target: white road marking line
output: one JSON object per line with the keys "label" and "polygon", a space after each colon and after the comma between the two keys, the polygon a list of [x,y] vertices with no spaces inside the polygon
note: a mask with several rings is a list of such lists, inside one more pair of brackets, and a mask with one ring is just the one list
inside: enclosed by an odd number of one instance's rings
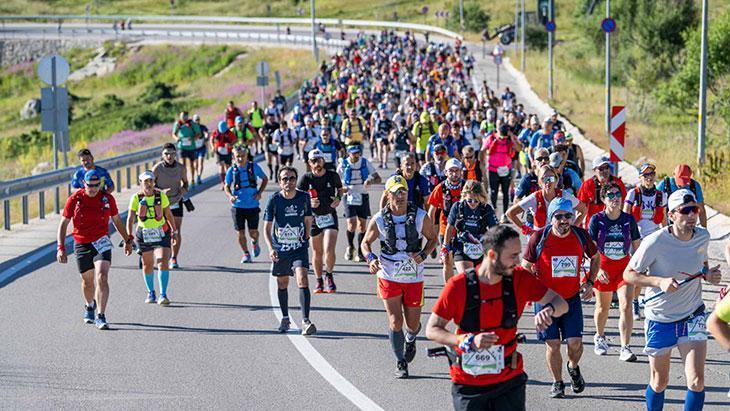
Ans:
{"label": "white road marking line", "polygon": [[[305,336],[298,333],[293,333],[289,332],[287,336],[295,347],[313,368],[340,393],[357,407],[362,410],[384,410],[381,407],[360,391],[337,371],[312,345]],[[281,321],[282,315],[278,307],[277,286],[276,278],[272,277],[269,283],[270,300],[272,305],[272,309],[277,319]],[[296,331],[300,330],[293,320],[290,325]]]}

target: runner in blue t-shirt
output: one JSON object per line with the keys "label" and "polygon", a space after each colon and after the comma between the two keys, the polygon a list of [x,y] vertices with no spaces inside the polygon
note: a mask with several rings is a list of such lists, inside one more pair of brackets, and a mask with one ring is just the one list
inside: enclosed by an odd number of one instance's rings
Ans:
{"label": "runner in blue t-shirt", "polygon": [[266,205],[263,218],[264,222],[264,236],[270,251],[270,257],[272,261],[271,274],[277,278],[277,294],[282,316],[278,332],[286,332],[290,327],[291,322],[288,315],[288,289],[289,277],[295,275],[299,291],[300,305],[302,312],[302,335],[313,335],[316,331],[316,327],[309,321],[309,316],[311,296],[307,277],[309,266],[308,243],[312,225],[312,211],[310,203],[310,197],[307,193],[296,190],[296,186],[298,174],[296,169],[289,166],[284,166],[279,171],[279,185],[281,190],[270,196]]}
{"label": "runner in blue t-shirt", "polygon": [[113,192],[115,187],[112,179],[108,171],[104,168],[94,164],[94,158],[89,149],[84,148],[77,153],[82,166],[78,168],[72,176],[71,187],[74,189],[79,189],[84,188],[84,176],[88,170],[96,170],[98,175],[100,176],[102,190],[109,193]]}
{"label": "runner in blue t-shirt", "polygon": [[[231,211],[235,230],[237,231],[239,244],[243,252],[241,263],[249,263],[253,261],[249,252],[245,231],[246,225],[251,236],[254,256],[258,258],[260,251],[258,226],[260,212],[259,201],[268,182],[268,178],[262,168],[249,159],[250,152],[247,146],[237,146],[234,150],[234,164],[227,170],[224,189],[232,205]],[[257,187],[257,179],[262,181]]]}

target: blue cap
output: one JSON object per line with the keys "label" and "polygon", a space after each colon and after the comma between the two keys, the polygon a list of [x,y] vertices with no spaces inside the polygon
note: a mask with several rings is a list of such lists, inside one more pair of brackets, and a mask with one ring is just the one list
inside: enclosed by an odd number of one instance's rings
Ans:
{"label": "blue cap", "polygon": [[101,180],[101,173],[96,169],[92,169],[85,172],[84,177],[84,182],[88,182],[96,180]]}
{"label": "blue cap", "polygon": [[235,120],[235,124],[243,123],[243,121],[244,121],[242,116],[236,116],[234,122]]}
{"label": "blue cap", "polygon": [[360,146],[356,144],[357,145],[352,145],[348,146],[347,151],[347,152],[352,153],[360,153],[361,151],[361,150]]}
{"label": "blue cap", "polygon": [[560,197],[555,197],[550,203],[548,207],[548,220],[552,220],[553,214],[558,211],[565,211],[573,214],[573,209],[572,202],[566,198]]}
{"label": "blue cap", "polygon": [[224,121],[220,121],[218,124],[218,131],[221,133],[223,133],[227,131],[228,129],[227,123]]}

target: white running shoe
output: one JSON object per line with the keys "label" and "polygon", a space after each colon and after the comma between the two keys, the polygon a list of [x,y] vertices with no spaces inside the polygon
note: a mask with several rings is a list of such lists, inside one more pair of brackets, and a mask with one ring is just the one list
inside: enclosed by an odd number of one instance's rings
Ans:
{"label": "white running shoe", "polygon": [[620,351],[620,355],[619,358],[621,361],[628,362],[634,362],[638,359],[637,358],[633,352],[631,350],[629,346],[622,346]]}
{"label": "white running shoe", "polygon": [[594,335],[594,353],[597,355],[606,355],[609,347],[605,337],[597,335]]}

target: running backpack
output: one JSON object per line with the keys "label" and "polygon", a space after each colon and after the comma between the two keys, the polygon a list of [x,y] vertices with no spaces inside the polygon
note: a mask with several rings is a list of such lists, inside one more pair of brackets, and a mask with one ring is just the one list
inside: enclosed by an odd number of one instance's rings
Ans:
{"label": "running backpack", "polygon": [[[491,300],[482,301],[480,294],[480,286],[478,277],[475,269],[470,269],[465,273],[466,281],[466,297],[463,315],[461,320],[458,325],[462,331],[475,334],[493,330],[497,328],[482,329],[480,321],[480,310],[482,302],[489,302],[493,300],[502,300],[502,314],[501,323],[499,328],[511,329],[516,327],[518,318],[517,308],[517,304],[512,276],[502,276],[502,295]],[[503,345],[510,345],[514,342],[510,342]]]}
{"label": "running backpack", "polygon": [[355,169],[347,157],[342,160],[342,164],[344,172],[344,182],[346,185],[350,185],[352,177],[353,170],[359,170],[361,177],[361,181],[363,182],[369,177],[369,172],[365,158],[361,158],[360,167],[359,169]]}
{"label": "running backpack", "polygon": [[[256,188],[256,178],[254,172],[254,166],[250,159],[247,163],[246,171],[248,180],[248,188]],[[239,190],[241,187],[241,177],[238,165],[232,165],[233,173],[233,184],[234,192]]]}
{"label": "running backpack", "polygon": [[[535,233],[535,235],[539,235],[538,241],[536,247],[536,260],[539,258],[544,248],[545,242],[549,235],[551,231],[551,225],[546,225],[545,228]],[[571,225],[571,230],[576,236],[579,240],[584,255],[587,248],[588,241],[590,240],[585,230]]]}

